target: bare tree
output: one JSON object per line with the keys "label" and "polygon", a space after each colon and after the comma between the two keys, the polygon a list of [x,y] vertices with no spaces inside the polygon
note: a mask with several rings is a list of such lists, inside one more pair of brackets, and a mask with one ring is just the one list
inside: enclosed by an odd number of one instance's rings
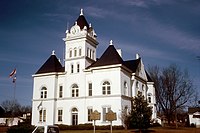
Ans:
{"label": "bare tree", "polygon": [[20,114],[20,110],[21,106],[16,100],[6,100],[1,103],[2,106],[5,110],[8,116],[9,115],[16,116]]}
{"label": "bare tree", "polygon": [[160,70],[159,66],[149,67],[148,73],[149,71],[150,76],[154,82],[156,94],[157,105],[158,111],[159,113],[164,115],[167,119],[169,125],[171,120],[177,120],[177,110],[180,109],[184,108],[185,106],[189,101],[193,95],[193,87],[192,82],[190,79],[187,71],[180,71],[182,70],[177,67],[177,65],[174,65],[174,64]]}
{"label": "bare tree", "polygon": [[6,100],[2,102],[1,105],[5,110],[6,114],[10,116],[19,116],[25,113],[30,113],[31,111],[31,106],[21,106],[20,103],[17,102],[17,100]]}

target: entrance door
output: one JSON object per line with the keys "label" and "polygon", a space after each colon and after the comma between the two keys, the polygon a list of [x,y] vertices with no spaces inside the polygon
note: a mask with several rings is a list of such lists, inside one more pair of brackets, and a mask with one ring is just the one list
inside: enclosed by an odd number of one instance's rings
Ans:
{"label": "entrance door", "polygon": [[77,108],[73,108],[72,111],[72,125],[78,125],[78,112]]}

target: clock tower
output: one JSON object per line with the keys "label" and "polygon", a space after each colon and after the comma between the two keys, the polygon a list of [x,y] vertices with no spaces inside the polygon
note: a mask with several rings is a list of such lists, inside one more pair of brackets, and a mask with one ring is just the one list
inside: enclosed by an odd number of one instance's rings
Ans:
{"label": "clock tower", "polygon": [[79,16],[72,27],[70,28],[71,29],[66,31],[66,37],[63,39],[65,43],[65,72],[70,73],[82,73],[84,69],[96,61],[96,50],[98,43],[96,39],[98,37],[90,23],[89,25],[83,14],[83,9],[81,9],[81,12]]}

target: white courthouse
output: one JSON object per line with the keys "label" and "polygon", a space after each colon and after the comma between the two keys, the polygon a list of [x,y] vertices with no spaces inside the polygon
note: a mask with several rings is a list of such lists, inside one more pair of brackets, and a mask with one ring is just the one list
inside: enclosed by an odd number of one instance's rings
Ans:
{"label": "white courthouse", "polygon": [[105,119],[105,115],[110,109],[117,114],[117,120],[113,121],[113,125],[122,125],[122,122],[120,118],[122,110],[126,109],[131,110],[132,99],[140,90],[149,103],[149,106],[152,106],[152,113],[153,111],[152,119],[156,118],[156,112],[155,89],[153,83],[145,70],[141,57],[137,54],[135,59],[129,60],[123,60],[121,56],[121,50],[117,50],[111,40],[111,42],[98,60],[96,56],[97,50],[97,46],[101,47],[101,44],[98,44],[97,37],[93,27],[88,23],[83,14],[82,9],[80,15],[77,19],[72,27],[66,31],[66,37],[63,39],[65,43],[65,55],[64,66],[61,64],[56,56],[54,50],[47,60],[33,76],[33,88],[32,111],[32,125],[51,124],[56,124],[75,125],[88,123],[92,123],[90,115],[94,110],[96,110],[101,113],[101,119],[96,121],[96,125],[106,125],[111,124]]}

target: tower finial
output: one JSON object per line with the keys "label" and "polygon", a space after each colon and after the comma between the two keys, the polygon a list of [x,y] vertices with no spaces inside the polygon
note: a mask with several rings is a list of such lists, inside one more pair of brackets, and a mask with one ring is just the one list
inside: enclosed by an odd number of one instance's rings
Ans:
{"label": "tower finial", "polygon": [[53,50],[52,53],[52,55],[55,55],[55,50]]}
{"label": "tower finial", "polygon": [[113,40],[110,40],[110,44],[108,45],[113,45]]}
{"label": "tower finial", "polygon": [[80,12],[80,16],[83,15],[83,9],[81,8]]}

